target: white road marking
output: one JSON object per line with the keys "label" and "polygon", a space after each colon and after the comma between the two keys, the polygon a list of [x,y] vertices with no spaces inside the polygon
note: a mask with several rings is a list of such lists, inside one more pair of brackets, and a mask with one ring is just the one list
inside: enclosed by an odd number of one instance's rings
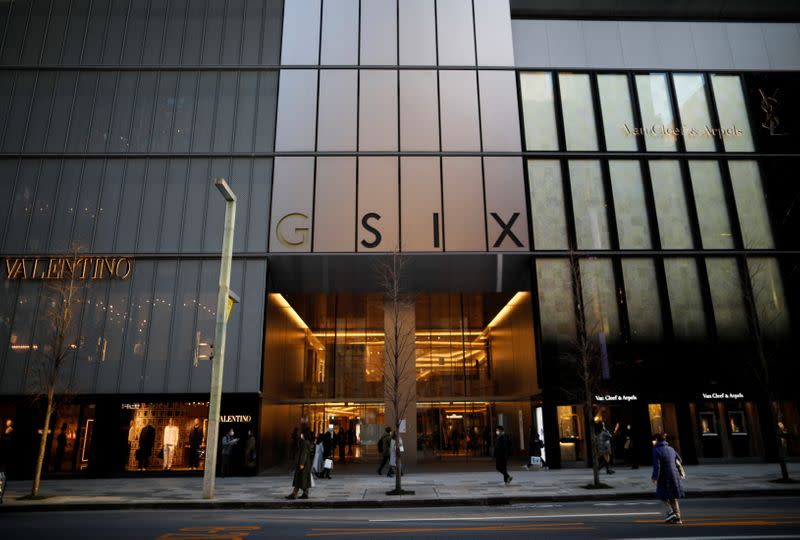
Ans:
{"label": "white road marking", "polygon": [[424,518],[400,518],[370,519],[369,522],[412,522],[435,521],[488,521],[509,520],[532,519],[582,518],[593,517],[637,516],[650,515],[661,515],[661,512],[617,512],[613,513],[566,514],[538,515],[524,515],[520,516],[514,515],[492,516],[468,517],[446,517]]}

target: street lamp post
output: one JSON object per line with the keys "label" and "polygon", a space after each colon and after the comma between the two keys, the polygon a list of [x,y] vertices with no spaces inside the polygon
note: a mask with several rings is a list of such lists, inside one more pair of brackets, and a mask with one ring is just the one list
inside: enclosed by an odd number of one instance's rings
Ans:
{"label": "street lamp post", "polygon": [[212,362],[212,368],[208,426],[203,485],[203,498],[208,499],[213,498],[215,481],[219,432],[220,406],[223,377],[227,322],[229,310],[230,286],[230,279],[234,232],[236,205],[236,197],[224,178],[218,178],[213,182],[226,200],[225,220],[216,315],[215,340],[215,350]]}

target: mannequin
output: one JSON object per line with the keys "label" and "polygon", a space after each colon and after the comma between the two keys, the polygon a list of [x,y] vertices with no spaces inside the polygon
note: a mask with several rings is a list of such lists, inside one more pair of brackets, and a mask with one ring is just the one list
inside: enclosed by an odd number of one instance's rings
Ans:
{"label": "mannequin", "polygon": [[146,420],[144,426],[140,432],[139,437],[139,444],[136,455],[137,462],[141,471],[146,470],[155,442],[155,428],[149,424],[149,420]]}
{"label": "mannequin", "polygon": [[173,419],[169,418],[167,426],[164,427],[163,448],[164,452],[163,469],[166,470],[171,470],[175,451],[178,442],[179,434],[179,428],[175,425]]}
{"label": "mannequin", "polygon": [[196,418],[189,434],[189,464],[192,469],[195,469],[199,467],[199,454],[203,439],[203,430],[198,417]]}

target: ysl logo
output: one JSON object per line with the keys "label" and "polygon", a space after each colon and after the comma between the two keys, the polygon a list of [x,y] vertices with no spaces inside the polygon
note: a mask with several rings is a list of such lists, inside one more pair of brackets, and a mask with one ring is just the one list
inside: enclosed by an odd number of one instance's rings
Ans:
{"label": "ysl logo", "polygon": [[778,107],[778,103],[777,95],[780,89],[776,89],[771,96],[767,96],[763,90],[759,88],[759,92],[762,98],[761,107],[765,114],[765,118],[761,125],[762,128],[768,129],[771,136],[778,135],[783,135],[776,132],[776,131],[780,123],[780,121],[776,113]]}

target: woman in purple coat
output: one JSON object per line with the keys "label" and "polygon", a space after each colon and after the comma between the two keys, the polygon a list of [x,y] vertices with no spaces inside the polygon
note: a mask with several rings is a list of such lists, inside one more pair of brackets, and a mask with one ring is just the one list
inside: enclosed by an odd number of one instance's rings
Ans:
{"label": "woman in purple coat", "polygon": [[667,509],[665,523],[682,523],[678,499],[684,497],[684,493],[681,483],[681,478],[675,463],[681,459],[666,441],[667,433],[659,433],[656,437],[656,443],[653,449],[653,470],[651,480],[656,486],[656,496],[663,501]]}

